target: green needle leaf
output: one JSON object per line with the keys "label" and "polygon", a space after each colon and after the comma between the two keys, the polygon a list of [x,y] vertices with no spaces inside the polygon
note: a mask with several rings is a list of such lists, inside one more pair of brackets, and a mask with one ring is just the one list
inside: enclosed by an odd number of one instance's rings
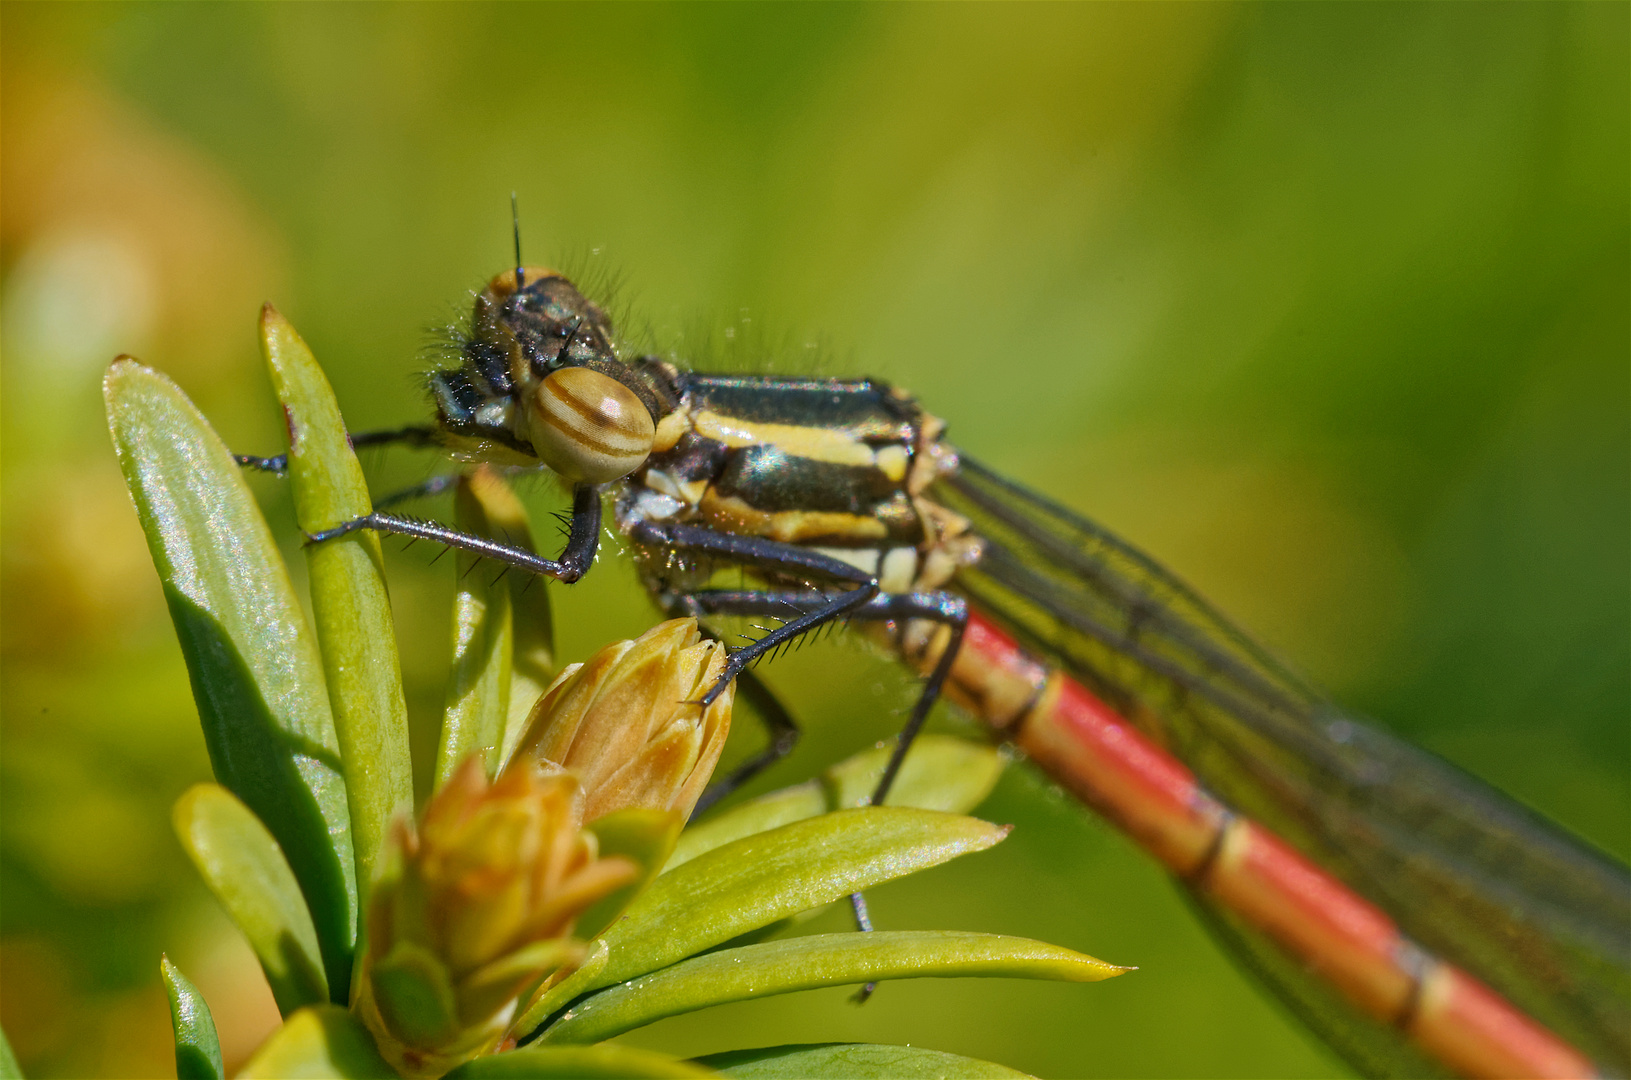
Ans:
{"label": "green needle leaf", "polygon": [[285,853],[314,921],[329,985],[346,991],[355,936],[357,902],[346,787],[340,773],[339,750],[317,650],[270,532],[229,451],[178,387],[158,373],[124,357],[109,368],[103,390],[115,447],[163,587],[187,666],[214,773],[265,825]]}
{"label": "green needle leaf", "polygon": [[[888,761],[893,746],[887,745],[862,752],[829,768],[821,780],[811,780],[747,801],[686,829],[665,869],[670,870],[709,850],[736,839],[836,809],[866,805]],[[903,764],[885,804],[958,813],[970,812],[989,795],[1007,764],[1001,749],[953,736],[925,735],[917,738]]]}
{"label": "green needle leaf", "polygon": [[831,1043],[827,1044],[803,1044],[726,1052],[698,1058],[696,1062],[743,1080],[941,1080],[1012,1080],[1029,1076],[999,1064],[929,1049],[907,1046],[855,1043]]}
{"label": "green needle leaf", "polygon": [[593,970],[586,968],[554,986],[529,1009],[513,1030],[528,1033],[563,1004],[587,992],[650,972],[789,916],[999,842],[1009,829],[971,818],[916,809],[887,807],[834,812],[739,839],[663,873],[598,940],[609,949],[608,963]]}
{"label": "green needle leaf", "polygon": [[616,1045],[537,1047],[475,1058],[447,1074],[446,1080],[548,1080],[552,1078],[591,1080],[646,1080],[686,1080],[719,1075],[711,1069],[654,1052]]}
{"label": "green needle leaf", "polygon": [[176,802],[172,817],[178,836],[204,880],[244,935],[259,959],[281,1013],[287,1016],[299,1007],[329,1000],[329,987],[320,963],[316,932],[293,875],[275,839],[249,809],[222,786],[206,783],[193,786]]}
{"label": "green needle leaf", "polygon": [[1118,976],[1128,970],[1057,946],[1023,938],[952,931],[881,931],[814,935],[709,953],[610,988],[579,1002],[541,1036],[548,1043],[584,1043],[600,1041],[666,1017],[729,1002],[828,986],[917,977],[1012,977],[1087,982]]}
{"label": "green needle leaf", "polygon": [[573,934],[584,939],[592,938],[608,926],[660,871],[671,853],[684,823],[679,812],[634,807],[603,816],[585,826],[596,836],[600,857],[621,856],[633,860],[640,869],[640,876],[630,883],[603,898],[580,914]]}
{"label": "green needle leaf", "polygon": [[202,996],[188,979],[164,955],[161,959],[161,976],[168,994],[175,1041],[176,1073],[179,1080],[222,1080],[224,1073],[218,1038],[211,1014]]}
{"label": "green needle leaf", "polygon": [[[503,575],[509,592],[513,629],[512,663],[508,714],[505,723],[501,762],[507,761],[524,733],[531,710],[555,677],[556,669],[550,591],[543,579],[520,572]],[[527,511],[508,483],[494,469],[479,467],[471,473],[470,490],[479,501],[490,535],[513,547],[536,552]]]}
{"label": "green needle leaf", "polygon": [[744,802],[687,827],[681,835],[664,873],[670,872],[700,855],[731,842],[794,822],[815,817],[834,809],[828,791],[819,779],[812,779]]}
{"label": "green needle leaf", "polygon": [[1007,835],[1007,828],[966,817],[906,808],[885,807],[838,811],[737,840],[659,876],[604,936],[611,958],[594,985],[603,987],[661,968],[781,918],[996,844]]}
{"label": "green needle leaf", "polygon": [[380,1056],[369,1033],[347,1010],[334,1005],[321,1005],[298,1010],[260,1047],[238,1075],[238,1080],[368,1080],[394,1077],[398,1075]]}
{"label": "green needle leaf", "polygon": [[[347,783],[358,885],[365,895],[391,816],[400,808],[411,808],[413,795],[405,702],[378,536],[361,531],[306,548],[317,636]],[[275,392],[283,403],[290,441],[289,476],[299,527],[311,534],[368,514],[372,509],[362,471],[350,446],[331,387],[305,342],[270,304],[262,311],[261,336]]]}
{"label": "green needle leaf", "polygon": [[[489,780],[496,774],[500,763],[510,705],[514,631],[510,590],[478,556],[462,553],[456,558],[457,588],[453,608],[453,658],[434,773],[434,787],[439,789],[469,754],[481,754]],[[492,472],[460,476],[455,495],[456,524],[462,531],[499,540],[504,539],[487,515],[482,490],[503,482]]]}
{"label": "green needle leaf", "polygon": [[24,1080],[24,1075],[17,1061],[8,1039],[0,1029],[0,1080]]}
{"label": "green needle leaf", "polygon": [[[992,745],[946,735],[923,735],[913,742],[890,789],[885,805],[907,806],[965,814],[983,802],[993,789],[1007,764],[1004,752]],[[894,750],[893,741],[853,756],[831,767],[824,774],[835,809],[867,805]]]}

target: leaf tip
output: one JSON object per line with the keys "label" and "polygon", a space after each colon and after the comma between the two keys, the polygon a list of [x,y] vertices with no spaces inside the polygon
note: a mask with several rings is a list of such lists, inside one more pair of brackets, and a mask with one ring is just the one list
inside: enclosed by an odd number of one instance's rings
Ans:
{"label": "leaf tip", "polygon": [[128,378],[148,370],[134,357],[127,354],[119,354],[109,365],[104,375],[103,390],[105,400],[111,405],[119,384]]}
{"label": "leaf tip", "polygon": [[1012,832],[1015,827],[1011,824],[998,824],[984,821],[977,818],[968,819],[977,822],[979,827],[971,846],[971,850],[986,850],[1004,841]]}

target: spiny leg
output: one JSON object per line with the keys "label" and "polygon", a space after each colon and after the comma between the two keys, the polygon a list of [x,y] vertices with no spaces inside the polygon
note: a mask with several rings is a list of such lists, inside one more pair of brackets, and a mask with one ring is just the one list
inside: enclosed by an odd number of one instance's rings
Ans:
{"label": "spiny leg", "polygon": [[573,506],[568,540],[559,559],[548,559],[526,550],[470,534],[439,524],[376,511],[309,536],[311,542],[318,543],[364,529],[430,540],[523,570],[569,583],[579,580],[593,563],[598,546],[601,518],[600,486],[578,483],[573,490]]}
{"label": "spiny leg", "polygon": [[782,602],[781,610],[769,613],[781,614],[790,609],[803,613],[732,654],[716,682],[699,700],[704,705],[711,703],[738,674],[757,659],[781,645],[829,621],[850,615],[879,596],[879,584],[874,576],[846,562],[806,547],[754,536],[722,532],[695,525],[663,525],[640,520],[629,531],[633,539],[642,544],[674,551],[688,551],[726,557],[734,562],[755,565],[781,574],[815,575],[858,586],[836,595],[814,590],[791,592],[763,592],[756,595],[797,598],[797,603]]}
{"label": "spiny leg", "polygon": [[[944,592],[882,593],[850,609],[844,617],[866,621],[899,621],[919,619],[945,624],[951,629],[948,643],[928,677],[870,799],[870,805],[882,805],[897,776],[904,757],[922,727],[949,674],[967,624],[967,604],[962,596]],[[805,624],[831,607],[829,594],[809,591],[779,590],[701,590],[686,597],[689,609],[700,614],[731,615],[784,615],[791,611],[803,614],[785,624],[784,628]],[[825,615],[823,621],[837,616]]]}

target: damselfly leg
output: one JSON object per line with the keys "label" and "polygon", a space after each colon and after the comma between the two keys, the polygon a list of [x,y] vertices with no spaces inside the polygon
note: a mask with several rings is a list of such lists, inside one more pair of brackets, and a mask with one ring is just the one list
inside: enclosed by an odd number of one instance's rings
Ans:
{"label": "damselfly leg", "polygon": [[[845,619],[896,623],[919,619],[949,626],[951,634],[922,688],[869,802],[880,806],[888,794],[907,751],[918,734],[952,670],[968,620],[967,604],[961,596],[945,592],[923,593],[881,593],[848,612]],[[687,611],[701,615],[778,615],[793,611],[820,612],[823,594],[786,590],[703,590],[689,595]],[[791,620],[786,626],[796,625],[800,620]]]}
{"label": "damselfly leg", "polygon": [[579,484],[574,487],[569,537],[559,559],[544,558],[526,550],[509,546],[436,523],[377,511],[310,535],[309,541],[318,543],[364,529],[428,540],[494,560],[516,568],[569,583],[579,580],[593,563],[598,546],[601,517],[601,492],[597,485]]}
{"label": "damselfly leg", "polygon": [[[353,449],[359,449],[396,444],[417,447],[430,447],[438,445],[435,428],[425,425],[409,425],[400,428],[348,434]],[[254,455],[236,454],[234,458],[239,465],[279,475],[286,473],[288,468],[288,454],[263,457]]]}

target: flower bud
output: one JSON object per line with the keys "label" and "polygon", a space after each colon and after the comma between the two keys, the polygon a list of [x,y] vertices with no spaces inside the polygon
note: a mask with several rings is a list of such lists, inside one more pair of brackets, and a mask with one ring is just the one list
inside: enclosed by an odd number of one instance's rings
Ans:
{"label": "flower bud", "polygon": [[724,670],[727,653],[721,643],[702,640],[694,618],[666,621],[636,639],[606,646],[585,664],[566,667],[533,709],[513,761],[546,762],[572,771],[582,782],[586,798],[585,819],[591,821],[617,810],[636,807],[691,813],[715,767],[729,731],[734,681],[706,709],[698,703]]}
{"label": "flower bud", "polygon": [[571,936],[575,918],[595,902],[636,878],[639,869],[626,857],[598,858],[595,836],[582,830],[582,793],[575,778],[528,765],[510,769],[489,786],[480,758],[471,756],[429,801],[417,831],[400,819],[369,901],[365,965],[355,1009],[373,1031],[383,1054],[407,1076],[437,1075],[497,1042],[512,1017],[519,996],[546,975],[581,963],[586,946]]}

